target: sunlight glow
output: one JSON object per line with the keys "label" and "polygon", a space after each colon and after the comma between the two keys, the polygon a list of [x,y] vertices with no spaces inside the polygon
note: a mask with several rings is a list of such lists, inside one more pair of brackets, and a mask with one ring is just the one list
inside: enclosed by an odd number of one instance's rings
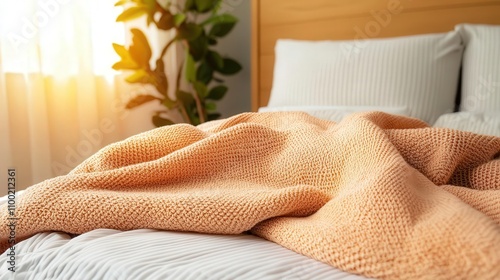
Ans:
{"label": "sunlight glow", "polygon": [[94,56],[94,70],[96,74],[113,74],[116,72],[110,67],[119,60],[119,56],[117,55],[112,47],[112,43],[125,44],[125,28],[123,23],[116,23],[115,20],[118,15],[122,12],[121,8],[117,8],[113,6],[114,1],[92,0],[94,9],[91,15],[92,17],[92,41],[94,50],[99,50],[93,52]]}
{"label": "sunlight glow", "polygon": [[96,75],[113,75],[117,73],[110,67],[119,59],[112,47],[112,42],[124,44],[125,38],[125,29],[123,24],[115,22],[116,17],[122,10],[113,6],[114,1],[90,0],[83,1],[75,0],[25,0],[23,1],[0,1],[0,49],[3,58],[2,62],[4,71],[18,73],[26,73],[41,72],[47,75],[75,75],[81,73],[92,73]]}

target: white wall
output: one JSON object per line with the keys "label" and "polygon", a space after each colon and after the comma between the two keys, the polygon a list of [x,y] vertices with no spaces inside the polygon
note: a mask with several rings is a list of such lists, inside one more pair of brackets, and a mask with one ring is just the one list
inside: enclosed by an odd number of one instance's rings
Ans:
{"label": "white wall", "polygon": [[227,117],[244,112],[249,112],[251,109],[251,90],[250,85],[251,81],[250,76],[251,71],[250,67],[251,27],[251,0],[225,0],[222,9],[237,17],[239,21],[232,31],[225,37],[219,40],[217,48],[221,55],[226,55],[238,61],[243,67],[242,71],[233,76],[225,76],[225,80],[229,90],[226,96],[218,104],[218,112],[222,113],[222,118]]}

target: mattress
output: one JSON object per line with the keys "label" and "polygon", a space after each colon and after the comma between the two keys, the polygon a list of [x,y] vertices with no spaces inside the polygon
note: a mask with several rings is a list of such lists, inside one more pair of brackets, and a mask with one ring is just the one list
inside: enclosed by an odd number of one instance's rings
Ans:
{"label": "mattress", "polygon": [[184,232],[174,232],[145,229],[122,231],[107,229],[98,229],[74,237],[62,232],[40,233],[16,245],[16,273],[7,270],[6,252],[0,256],[0,279],[152,279],[353,279],[368,279],[363,277],[343,272],[330,266],[284,248],[276,244],[252,235],[214,235]]}

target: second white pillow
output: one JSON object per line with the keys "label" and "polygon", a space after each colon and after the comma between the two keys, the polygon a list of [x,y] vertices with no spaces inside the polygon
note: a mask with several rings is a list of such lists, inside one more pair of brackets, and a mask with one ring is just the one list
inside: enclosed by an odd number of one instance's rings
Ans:
{"label": "second white pillow", "polygon": [[463,61],[462,78],[462,97],[460,111],[464,111],[480,113],[485,112],[500,112],[500,25],[489,25],[464,24],[455,26],[462,36],[465,44],[465,49]]}

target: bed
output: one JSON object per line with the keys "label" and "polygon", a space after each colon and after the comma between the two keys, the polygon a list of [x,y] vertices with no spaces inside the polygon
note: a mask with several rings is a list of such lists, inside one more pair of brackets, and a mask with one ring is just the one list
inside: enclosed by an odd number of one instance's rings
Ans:
{"label": "bed", "polygon": [[195,127],[180,125],[153,130],[110,145],[88,159],[69,174],[40,183],[21,193],[14,193],[0,200],[2,223],[10,225],[1,228],[0,279],[417,279],[498,279],[500,258],[500,115],[499,25],[500,1],[445,0],[437,1],[362,1],[292,0],[263,1],[253,0],[252,5],[252,109],[261,113],[247,113]]}

